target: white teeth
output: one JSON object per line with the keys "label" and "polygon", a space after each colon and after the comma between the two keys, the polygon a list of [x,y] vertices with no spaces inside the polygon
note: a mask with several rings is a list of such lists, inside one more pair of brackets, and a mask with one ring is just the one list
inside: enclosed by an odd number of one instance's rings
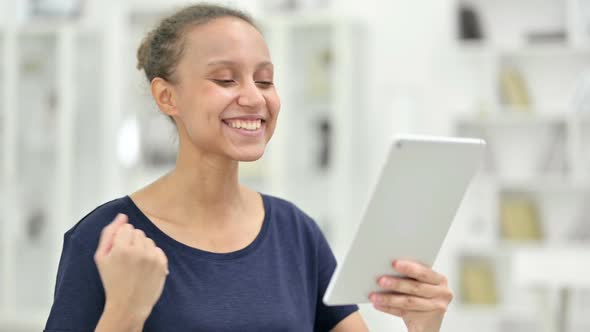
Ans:
{"label": "white teeth", "polygon": [[229,125],[230,127],[238,129],[255,130],[259,129],[261,126],[262,119],[258,119],[253,121],[234,120],[230,120],[226,121]]}

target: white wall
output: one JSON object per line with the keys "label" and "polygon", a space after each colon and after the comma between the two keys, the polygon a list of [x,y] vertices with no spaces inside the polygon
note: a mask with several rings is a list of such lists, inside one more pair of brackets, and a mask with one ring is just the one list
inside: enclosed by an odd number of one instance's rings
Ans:
{"label": "white wall", "polygon": [[427,0],[393,0],[389,1],[377,0],[366,0],[362,2],[355,0],[340,0],[333,2],[333,9],[336,13],[362,19],[368,26],[369,31],[367,67],[363,69],[368,71],[369,80],[366,84],[368,93],[368,106],[366,110],[360,110],[366,117],[366,125],[371,135],[369,142],[375,145],[370,147],[370,164],[375,168],[388,139],[394,132],[409,131],[432,134],[448,134],[448,116],[444,109],[433,111],[442,96],[437,95],[436,85],[442,80],[432,76],[440,49],[448,46],[452,35],[450,31],[452,15],[450,6],[452,0],[431,1]]}

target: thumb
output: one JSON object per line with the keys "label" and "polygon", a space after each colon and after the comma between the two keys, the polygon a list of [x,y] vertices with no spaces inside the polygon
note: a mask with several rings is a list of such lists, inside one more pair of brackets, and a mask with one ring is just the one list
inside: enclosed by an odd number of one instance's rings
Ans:
{"label": "thumb", "polygon": [[109,253],[113,245],[114,237],[117,231],[120,227],[128,222],[128,217],[124,214],[119,213],[111,223],[102,230],[101,235],[96,253],[96,256],[99,257],[106,255]]}

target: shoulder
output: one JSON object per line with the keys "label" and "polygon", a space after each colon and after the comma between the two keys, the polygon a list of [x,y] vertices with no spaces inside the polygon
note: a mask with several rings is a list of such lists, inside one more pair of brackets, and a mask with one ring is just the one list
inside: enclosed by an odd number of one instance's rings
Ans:
{"label": "shoulder", "polygon": [[312,217],[311,217],[294,203],[286,199],[270,195],[263,194],[263,198],[265,201],[265,206],[269,207],[270,212],[276,217],[278,217],[282,219],[286,219],[305,224],[307,226],[316,226],[315,222]]}
{"label": "shoulder", "polygon": [[125,196],[101,204],[82,218],[71,228],[65,233],[64,237],[67,239],[71,239],[85,246],[89,249],[94,250],[99,240],[102,229],[112,222],[118,213],[124,213],[129,215],[130,209],[128,198]]}
{"label": "shoulder", "polygon": [[269,211],[271,219],[284,231],[286,227],[290,231],[313,238],[315,241],[322,235],[319,227],[315,220],[294,203],[285,199],[269,195],[263,194],[263,199],[265,200],[265,204]]}

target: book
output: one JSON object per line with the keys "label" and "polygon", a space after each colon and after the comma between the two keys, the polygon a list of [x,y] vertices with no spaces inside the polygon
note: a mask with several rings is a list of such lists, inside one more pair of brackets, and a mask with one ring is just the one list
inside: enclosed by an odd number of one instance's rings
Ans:
{"label": "book", "polygon": [[306,86],[306,99],[317,102],[324,102],[328,101],[331,95],[331,86],[333,55],[331,49],[326,47],[315,51],[309,55],[308,60],[306,78],[307,83]]}
{"label": "book", "polygon": [[458,18],[459,36],[460,40],[480,40],[484,39],[484,36],[480,18],[476,8],[466,4],[461,4],[458,9]]}
{"label": "book", "polygon": [[488,259],[481,257],[464,257],[461,262],[460,279],[460,298],[462,303],[467,304],[490,305],[494,305],[498,303],[498,294],[493,264]]}
{"label": "book", "polygon": [[506,67],[501,70],[499,79],[501,98],[503,103],[516,109],[523,110],[531,110],[531,101],[526,83],[524,78],[520,71],[514,67]]}
{"label": "book", "polygon": [[514,241],[536,241],[541,240],[543,236],[539,218],[538,208],[532,199],[525,197],[502,197],[500,204],[500,213],[501,235],[503,239]]}

